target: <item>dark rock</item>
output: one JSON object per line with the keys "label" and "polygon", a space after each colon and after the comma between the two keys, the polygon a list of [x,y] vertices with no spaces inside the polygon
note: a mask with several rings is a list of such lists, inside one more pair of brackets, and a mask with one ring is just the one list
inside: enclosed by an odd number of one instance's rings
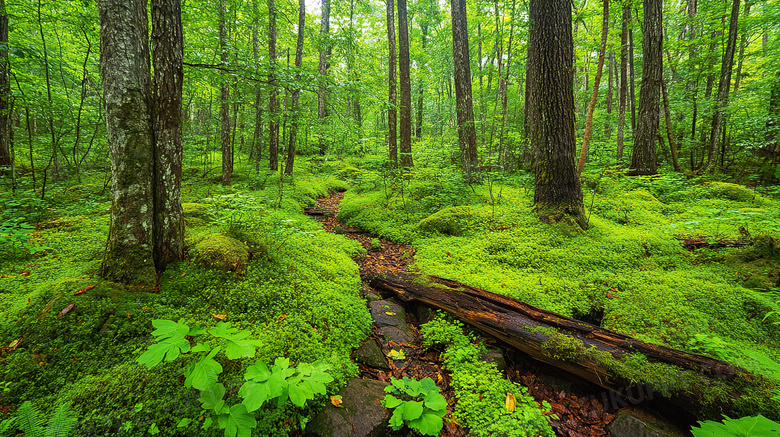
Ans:
{"label": "dark rock", "polygon": [[390,368],[384,355],[375,340],[371,339],[367,339],[352,355],[356,362],[361,363],[370,367],[389,370]]}
{"label": "dark rock", "polygon": [[405,311],[400,305],[386,300],[369,301],[369,306],[372,317],[380,333],[389,342],[391,341],[397,344],[410,343],[415,340],[414,334],[407,324]]}
{"label": "dark rock", "polygon": [[342,397],[342,407],[335,407],[330,404],[311,421],[306,429],[308,435],[323,437],[377,437],[389,435],[391,430],[387,427],[391,412],[380,404],[385,395],[384,388],[388,383],[380,381],[355,378],[349,381],[347,385],[339,393]]}
{"label": "dark rock", "polygon": [[371,302],[382,299],[380,295],[374,290],[368,287],[362,287],[361,290],[361,294],[364,299],[368,302]]}
{"label": "dark rock", "polygon": [[630,409],[620,411],[614,421],[608,427],[610,437],[681,437],[687,435],[673,427],[673,426],[653,417],[646,412],[640,410]]}
{"label": "dark rock", "polygon": [[497,369],[501,371],[506,370],[506,361],[503,353],[501,349],[496,348],[490,349],[479,358],[483,361],[489,363],[494,363]]}
{"label": "dark rock", "polygon": [[413,333],[409,330],[405,330],[401,329],[391,326],[387,326],[383,327],[379,327],[379,332],[382,336],[388,343],[392,341],[395,345],[406,344],[410,344],[415,341],[415,337]]}

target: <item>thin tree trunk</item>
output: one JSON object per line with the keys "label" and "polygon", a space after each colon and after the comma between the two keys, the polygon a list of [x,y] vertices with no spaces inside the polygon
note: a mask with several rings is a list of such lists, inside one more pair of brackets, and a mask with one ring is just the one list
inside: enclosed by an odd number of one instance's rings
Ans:
{"label": "thin tree trunk", "polygon": [[[748,35],[745,31],[742,36],[741,41],[739,48],[738,59],[738,63],[737,68],[735,74],[734,87],[733,91],[736,92],[739,90],[741,82],[742,76],[742,72],[744,57],[744,52],[748,44]],[[748,1],[746,1],[744,9],[744,15],[746,18],[750,16],[750,11],[752,4]]]}
{"label": "thin tree trunk", "polygon": [[46,112],[48,123],[49,131],[51,138],[51,152],[52,154],[50,163],[53,163],[52,179],[56,182],[59,178],[59,164],[58,159],[56,134],[54,128],[53,102],[49,70],[48,52],[41,15],[41,0],[37,0],[37,16],[42,46],[44,65],[44,69],[47,93],[47,108]]}
{"label": "thin tree trunk", "polygon": [[[417,112],[415,135],[419,141],[421,139],[423,120],[423,108],[425,88],[424,85],[424,79],[421,78],[418,83],[419,91],[418,89]],[[421,25],[421,46],[424,53],[427,45],[427,39],[428,27],[427,22],[422,24]]]}
{"label": "thin tree trunk", "polygon": [[628,54],[629,50],[628,29],[628,21],[630,21],[630,6],[623,6],[622,22],[621,41],[620,64],[619,104],[618,113],[617,150],[617,161],[621,160],[623,156],[624,146],[625,116],[628,93]]}
{"label": "thin tree trunk", "polygon": [[[285,169],[285,174],[292,175],[294,163],[296,146],[296,141],[298,125],[299,112],[298,108],[300,93],[300,88],[296,87],[292,92],[292,96],[291,117],[292,117],[288,147],[288,154]],[[295,65],[296,71],[296,82],[300,84],[301,75],[300,71],[302,63],[304,36],[306,8],[305,7],[305,0],[299,0],[299,8],[298,31],[296,46]]]}
{"label": "thin tree trunk", "polygon": [[394,0],[386,0],[387,31],[389,56],[388,57],[389,64],[388,69],[388,142],[389,160],[394,167],[398,167],[398,155],[397,124],[396,117],[397,113],[396,62],[395,25],[394,23],[395,7]]}
{"label": "thin tree trunk", "polygon": [[153,126],[155,146],[154,221],[154,241],[155,263],[158,272],[163,272],[168,264],[182,260],[184,256],[184,226],[181,203],[182,159],[183,154],[181,120],[183,73],[183,33],[180,0],[151,0],[153,62],[155,74],[153,84],[154,107],[153,112]]}
{"label": "thin tree trunk", "polygon": [[716,154],[720,146],[723,123],[723,113],[729,101],[729,91],[731,87],[731,77],[737,37],[740,0],[733,0],[729,28],[728,38],[726,51],[723,57],[717,99],[713,115],[712,128],[710,134],[710,141],[705,171],[709,173],[714,173],[717,166]]}
{"label": "thin tree trunk", "polygon": [[269,61],[270,67],[269,78],[271,83],[269,95],[269,106],[268,110],[269,116],[269,169],[275,172],[278,168],[279,121],[279,112],[278,89],[276,85],[276,41],[277,37],[276,20],[276,10],[274,0],[268,0],[269,16]]}
{"label": "thin tree trunk", "polygon": [[[318,119],[321,127],[324,126],[326,118],[328,114],[327,105],[327,92],[325,83],[325,79],[329,67],[328,58],[331,52],[331,45],[328,41],[319,53],[319,68],[320,82],[318,94]],[[330,0],[322,0],[321,15],[320,38],[325,39],[329,38],[329,31],[330,13],[331,5]],[[327,145],[322,136],[320,138],[320,153],[325,154]]]}
{"label": "thin tree trunk", "polygon": [[671,121],[670,108],[668,95],[666,82],[662,80],[661,84],[664,109],[665,121],[667,128],[667,136],[669,144],[671,156],[672,156],[673,167],[676,172],[682,173],[682,171],[679,164],[677,147],[675,143]]}
{"label": "thin tree trunk", "polygon": [[413,165],[411,142],[412,121],[411,116],[411,88],[410,65],[407,11],[407,0],[398,0],[398,26],[400,93],[400,165],[405,168],[412,167]]}
{"label": "thin tree trunk", "polygon": [[[233,157],[230,139],[230,132],[231,128],[230,123],[229,105],[230,93],[229,77],[226,72],[220,71],[221,90],[220,95],[220,118],[221,128],[220,133],[222,161],[222,185],[230,185],[233,169]],[[219,32],[220,54],[220,63],[224,66],[228,64],[226,17],[227,9],[226,0],[220,0],[219,9]]]}
{"label": "thin tree trunk", "polygon": [[601,45],[598,60],[597,68],[592,95],[589,103],[583,142],[577,167],[577,175],[580,175],[584,167],[588,152],[590,139],[592,131],[593,115],[595,108],[597,98],[605,59],[606,45],[608,33],[609,17],[609,0],[603,0],[603,15]]}
{"label": "thin tree trunk", "polygon": [[[8,33],[9,19],[6,11],[5,0],[0,0],[0,167],[11,167],[12,162],[9,144],[11,125],[8,121],[9,115],[11,91],[10,90],[10,68],[8,56]],[[2,174],[2,169],[0,169],[0,174]]]}
{"label": "thin tree trunk", "polygon": [[[254,155],[256,172],[259,172],[263,149],[262,144],[262,118],[263,108],[262,101],[263,101],[261,88],[257,85],[255,93],[255,102],[254,106],[255,116],[255,125],[252,142],[252,148],[251,155]],[[252,42],[253,58],[256,62],[259,61],[259,30],[260,24],[259,15],[258,0],[253,0],[253,13],[254,19],[252,33]]]}
{"label": "thin tree trunk", "polygon": [[[636,90],[635,79],[636,78],[634,64],[634,50],[633,31],[630,27],[628,30],[629,62],[629,82],[630,80],[629,92],[631,115],[631,121],[632,135],[635,134],[637,128],[636,115],[636,111],[637,105],[635,91]],[[630,21],[630,14],[629,19]]]}

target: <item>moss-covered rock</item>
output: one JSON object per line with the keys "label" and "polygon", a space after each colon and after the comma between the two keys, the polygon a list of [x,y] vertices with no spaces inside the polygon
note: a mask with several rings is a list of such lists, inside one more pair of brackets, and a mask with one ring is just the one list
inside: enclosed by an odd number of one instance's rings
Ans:
{"label": "moss-covered rock", "polygon": [[761,205],[768,204],[771,202],[751,189],[741,185],[723,182],[712,182],[709,187],[717,196],[741,202],[753,202]]}
{"label": "moss-covered rock", "polygon": [[209,209],[207,205],[199,203],[182,203],[182,213],[185,220],[185,224],[189,226],[194,226],[203,225],[210,218]]}
{"label": "moss-covered rock", "polygon": [[208,268],[227,272],[232,271],[238,274],[245,274],[249,258],[249,252],[245,245],[239,241],[233,238],[219,234],[204,239],[195,245],[196,262],[202,266]]}
{"label": "moss-covered rock", "polygon": [[432,232],[437,232],[441,234],[456,236],[461,236],[469,228],[469,223],[475,216],[476,211],[468,207],[452,207],[443,209],[420,221],[419,226],[420,230],[427,233]]}

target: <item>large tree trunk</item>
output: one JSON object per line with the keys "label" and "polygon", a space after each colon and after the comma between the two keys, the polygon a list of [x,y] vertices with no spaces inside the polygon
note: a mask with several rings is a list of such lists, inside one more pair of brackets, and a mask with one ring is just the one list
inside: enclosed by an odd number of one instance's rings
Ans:
{"label": "large tree trunk", "polygon": [[[552,365],[614,392],[631,398],[644,397],[640,401],[662,395],[691,414],[698,415],[706,407],[719,410],[727,414],[732,413],[738,408],[733,401],[742,393],[752,389],[760,389],[761,382],[753,376],[725,362],[645,342],[574,319],[532,306],[508,297],[492,293],[449,280],[410,273],[391,273],[381,275],[365,274],[364,281],[382,294],[394,294],[404,302],[419,302],[436,309],[440,309],[545,363]],[[627,376],[618,370],[623,366],[633,366],[626,361],[630,356],[635,363],[642,363],[641,354],[655,369],[664,364],[668,373],[663,376],[648,374]],[[716,386],[730,393],[729,399],[715,401],[706,399],[705,391]],[[764,388],[765,394],[771,395],[770,388]],[[719,402],[715,406],[706,402]],[[628,371],[638,372],[635,367]]]}
{"label": "large tree trunk", "polygon": [[582,227],[586,226],[581,187],[576,172],[575,154],[576,150],[574,125],[573,66],[573,50],[571,4],[570,0],[532,0],[530,4],[530,35],[527,70],[529,77],[529,87],[528,118],[531,142],[535,152],[535,184],[534,205],[541,219],[546,222],[573,219]]}
{"label": "large tree trunk", "polygon": [[477,155],[476,132],[474,123],[468,35],[468,27],[466,13],[466,0],[451,0],[451,6],[453,41],[453,48],[457,119],[460,155],[462,171],[465,178],[470,181],[473,167],[477,164]]}
{"label": "large tree trunk", "polygon": [[639,116],[637,122],[637,128],[634,134],[634,143],[629,174],[638,175],[651,175],[657,173],[657,135],[660,119],[660,103],[661,83],[663,79],[663,30],[662,26],[663,6],[662,0],[646,0],[644,6],[643,71],[641,85],[639,107]]}
{"label": "large tree trunk", "polygon": [[[326,118],[328,114],[327,105],[327,92],[325,83],[325,79],[329,67],[328,60],[331,50],[331,44],[327,41],[324,47],[321,48],[319,54],[319,66],[320,84],[318,92],[318,119],[321,127],[324,126]],[[331,5],[330,0],[322,0],[321,15],[320,38],[327,40],[329,37],[329,31],[330,13]],[[322,137],[320,137],[320,153],[325,154],[327,145]]]}
{"label": "large tree trunk", "polygon": [[394,0],[386,0],[386,6],[387,28],[389,56],[388,75],[388,152],[390,163],[397,168],[398,162],[397,119],[396,121],[397,108],[396,65],[396,51],[394,18],[395,12]]}
{"label": "large tree trunk", "polygon": [[153,62],[155,74],[153,83],[154,91],[153,124],[155,147],[154,241],[155,261],[157,272],[162,272],[169,263],[182,260],[184,255],[184,226],[181,203],[182,157],[181,119],[183,74],[183,33],[180,0],[151,0]]}
{"label": "large tree trunk", "polygon": [[601,45],[598,59],[596,75],[594,81],[594,86],[590,102],[588,108],[586,124],[584,135],[583,142],[577,167],[577,174],[580,175],[584,167],[585,162],[587,158],[592,130],[593,115],[595,108],[597,98],[604,64],[609,21],[609,0],[603,0],[603,15],[602,30]]}
{"label": "large tree trunk", "polygon": [[[231,123],[229,111],[230,88],[229,81],[229,76],[225,71],[220,71],[221,90],[220,97],[220,114],[221,128],[220,132],[222,159],[222,185],[230,185],[233,169],[233,154],[231,146],[230,137]],[[222,66],[226,66],[228,62],[226,18],[227,8],[226,4],[227,0],[220,0],[219,9],[219,32],[220,54],[220,62]]]}
{"label": "large tree trunk", "polygon": [[276,41],[277,37],[276,20],[276,10],[274,0],[268,0],[269,16],[269,59],[270,69],[269,76],[270,86],[268,111],[269,119],[269,169],[275,172],[278,168],[279,121],[279,112],[278,89],[276,85]]}
{"label": "large tree trunk", "polygon": [[156,280],[153,238],[154,209],[152,184],[154,160],[150,102],[151,88],[146,0],[100,0],[99,5],[101,32],[101,73],[106,114],[107,137],[111,158],[112,186],[112,203],[109,236],[101,270],[103,276],[113,281],[152,286]]}
{"label": "large tree trunk", "polygon": [[729,28],[727,46],[722,61],[719,84],[717,99],[714,110],[706,165],[705,171],[709,173],[713,173],[717,167],[717,162],[716,155],[720,145],[722,131],[723,113],[729,101],[729,91],[731,87],[731,80],[732,68],[736,47],[738,19],[739,12],[740,0],[733,0]]}
{"label": "large tree trunk", "polygon": [[[298,125],[298,106],[300,94],[300,88],[296,87],[292,92],[291,115],[292,119],[291,123],[288,147],[288,154],[285,169],[285,174],[292,175],[295,155],[295,148]],[[305,22],[305,16],[306,12],[305,5],[305,0],[299,0],[299,10],[298,31],[296,47],[295,65],[297,72],[296,79],[299,83],[301,78],[300,70],[302,63]]]}
{"label": "large tree trunk", "polygon": [[411,88],[410,65],[407,11],[407,4],[406,0],[398,0],[398,29],[400,88],[400,165],[405,168],[413,166],[411,142],[412,121],[411,116]]}
{"label": "large tree trunk", "polygon": [[9,19],[6,11],[5,0],[0,0],[0,167],[10,167],[12,164],[9,143],[9,133],[11,126],[8,120],[10,105],[10,81],[8,57],[8,32]]}

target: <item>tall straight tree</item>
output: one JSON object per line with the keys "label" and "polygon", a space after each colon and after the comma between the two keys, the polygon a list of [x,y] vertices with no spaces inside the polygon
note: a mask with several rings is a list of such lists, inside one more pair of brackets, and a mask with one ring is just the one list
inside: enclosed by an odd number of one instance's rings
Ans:
{"label": "tall straight tree", "polygon": [[154,176],[154,258],[157,271],[163,271],[168,263],[179,261],[184,258],[184,226],[181,203],[182,159],[182,132],[181,120],[183,73],[183,33],[180,0],[151,0],[152,31],[152,52],[154,69],[153,88],[153,127],[155,147]]}
{"label": "tall straight tree", "polygon": [[[329,65],[328,61],[331,51],[331,46],[329,41],[330,17],[331,4],[329,0],[322,0],[320,31],[321,44],[319,55],[319,66],[320,84],[318,94],[318,119],[322,128],[325,124],[325,120],[328,114],[327,105],[327,97],[326,78]],[[320,151],[323,155],[326,150],[327,146],[323,138],[320,136]]]}
{"label": "tall straight tree", "polygon": [[[292,175],[294,163],[299,114],[298,113],[298,107],[300,95],[300,89],[297,85],[292,91],[291,114],[292,119],[291,123],[288,147],[288,154],[284,172],[288,175]],[[305,0],[299,0],[299,9],[298,30],[296,46],[295,67],[297,71],[296,76],[296,81],[300,83],[301,76],[300,69],[302,65],[303,50],[306,8],[305,10]]]}
{"label": "tall straight tree", "polygon": [[[255,91],[255,125],[252,143],[253,147],[250,155],[253,155],[256,160],[256,171],[259,172],[262,155],[262,126],[263,106],[262,89],[258,86]],[[260,44],[259,31],[260,23],[259,17],[260,13],[258,4],[260,0],[253,0],[253,13],[254,19],[252,31],[252,41],[253,59],[255,62],[259,61],[259,48]]]}
{"label": "tall straight tree", "polygon": [[639,115],[637,119],[637,128],[634,134],[634,144],[629,174],[636,175],[651,175],[657,173],[657,137],[660,118],[660,105],[661,85],[663,78],[663,30],[662,26],[663,10],[663,0],[644,0],[643,72],[641,83],[639,105]]}
{"label": "tall straight tree", "polygon": [[584,228],[587,224],[584,212],[582,191],[576,172],[575,158],[576,150],[574,123],[572,6],[571,0],[531,0],[529,9],[530,27],[527,70],[529,91],[528,116],[531,143],[535,152],[535,182],[534,207],[542,222],[554,222],[571,219]]}
{"label": "tall straight tree", "polygon": [[398,166],[397,119],[396,121],[397,109],[396,64],[396,55],[395,26],[394,22],[395,8],[394,0],[386,0],[386,6],[387,28],[389,54],[388,59],[388,153],[390,162],[394,166]]}
{"label": "tall straight tree", "polygon": [[577,167],[577,175],[581,174],[587,157],[592,129],[593,117],[601,79],[603,71],[605,56],[609,22],[609,0],[603,0],[603,13],[602,28],[601,43],[597,66],[596,75],[594,79],[593,90],[588,108],[585,131],[580,155]]}
{"label": "tall straight tree", "polygon": [[279,121],[279,111],[278,90],[276,86],[276,42],[277,38],[276,19],[276,10],[274,0],[268,0],[269,16],[269,30],[268,35],[269,43],[269,62],[270,66],[269,73],[269,78],[270,86],[268,111],[269,119],[269,169],[275,172],[278,168]]}
{"label": "tall straight tree", "polygon": [[731,80],[733,63],[735,54],[738,29],[738,20],[740,5],[740,0],[733,0],[730,18],[729,30],[726,50],[723,56],[720,75],[717,99],[714,110],[707,157],[706,172],[713,173],[717,167],[717,162],[716,155],[719,150],[723,125],[723,112],[729,101],[729,91],[731,87]]}
{"label": "tall straight tree", "polygon": [[407,10],[407,0],[398,0],[398,33],[399,55],[400,91],[400,151],[401,155],[400,160],[401,167],[409,167],[413,166],[411,142],[412,121],[411,114],[411,87],[410,64]]}
{"label": "tall straight tree", "polygon": [[10,106],[10,80],[8,58],[8,32],[9,19],[6,11],[5,0],[0,0],[0,167],[10,167],[12,163],[9,144],[10,123],[8,121],[8,113]]}
{"label": "tall straight tree", "polygon": [[[222,185],[229,185],[232,177],[233,167],[233,152],[230,139],[230,129],[231,131],[229,108],[230,92],[229,75],[224,71],[220,71],[221,90],[220,95],[220,134],[222,157]],[[219,31],[220,63],[224,68],[228,62],[227,39],[227,25],[226,21],[227,9],[227,0],[220,0],[219,5]]]}
{"label": "tall straight tree", "polygon": [[454,75],[456,98],[456,106],[459,144],[462,173],[467,180],[471,180],[471,173],[477,162],[477,153],[476,134],[473,111],[472,91],[468,37],[468,27],[466,13],[466,0],[451,0],[451,9],[453,41]]}
{"label": "tall straight tree", "polygon": [[621,39],[619,96],[617,138],[617,159],[621,160],[623,156],[624,144],[625,118],[626,107],[628,92],[628,53],[629,49],[628,32],[628,23],[630,19],[631,12],[630,5],[623,5],[622,18]]}

